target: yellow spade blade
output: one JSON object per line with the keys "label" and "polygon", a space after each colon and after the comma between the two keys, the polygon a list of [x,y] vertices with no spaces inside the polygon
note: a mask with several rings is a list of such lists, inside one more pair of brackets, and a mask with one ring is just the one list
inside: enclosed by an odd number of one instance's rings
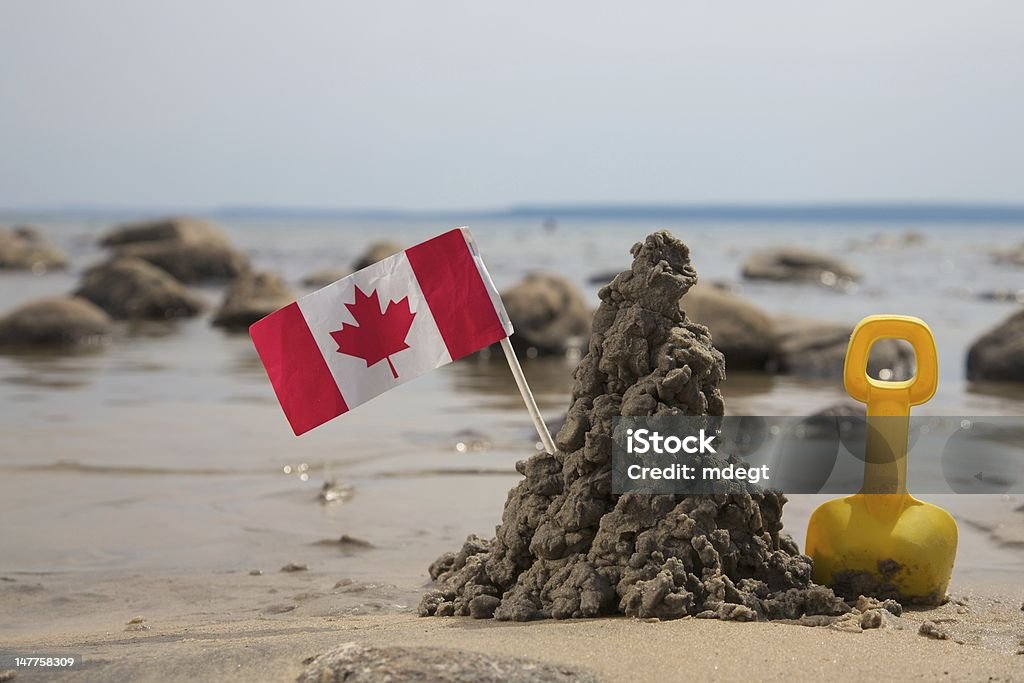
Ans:
{"label": "yellow spade blade", "polygon": [[[821,504],[812,515],[807,530],[806,552],[814,561],[813,579],[852,599],[861,594],[923,604],[937,604],[944,599],[955,559],[958,536],[957,524],[945,510],[914,498],[906,490],[906,455],[910,408],[929,401],[937,386],[937,355],[931,331],[922,320],[904,316],[873,316],[863,319],[851,336],[844,371],[844,382],[850,397],[867,404],[868,432],[864,483],[861,493]],[[915,378],[900,382],[882,382],[867,375],[867,362],[872,344],[883,338],[906,339],[914,348],[917,364]]]}

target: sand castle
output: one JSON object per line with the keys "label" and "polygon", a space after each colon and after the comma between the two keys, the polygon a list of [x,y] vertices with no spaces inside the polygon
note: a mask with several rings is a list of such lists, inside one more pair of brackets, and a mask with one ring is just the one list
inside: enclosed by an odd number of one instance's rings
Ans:
{"label": "sand castle", "polygon": [[811,562],[782,531],[783,494],[749,485],[742,492],[713,496],[611,494],[612,418],[618,416],[687,415],[723,415],[725,407],[719,385],[725,376],[725,362],[705,327],[685,317],[685,294],[698,281],[685,244],[662,230],[632,247],[633,264],[599,292],[601,303],[595,315],[589,349],[575,371],[571,405],[557,439],[558,453],[536,455],[516,465],[525,479],[509,493],[501,522],[492,541],[471,535],[461,550],[441,556],[429,569],[439,587],[422,597],[420,615],[463,615],[504,620],[580,618],[619,613],[644,618],[674,619],[689,615],[742,620],[843,614],[851,608],[829,589],[811,583]]}

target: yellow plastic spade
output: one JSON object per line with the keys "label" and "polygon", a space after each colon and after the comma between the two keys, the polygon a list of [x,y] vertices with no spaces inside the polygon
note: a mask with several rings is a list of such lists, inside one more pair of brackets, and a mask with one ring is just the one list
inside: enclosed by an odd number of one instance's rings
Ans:
{"label": "yellow plastic spade", "polygon": [[[818,583],[830,586],[852,598],[862,591],[888,597],[895,591],[902,601],[936,605],[944,599],[954,563],[958,539],[956,522],[945,510],[912,497],[906,490],[906,460],[910,407],[926,403],[935,393],[938,378],[937,355],[932,332],[922,320],[910,316],[868,316],[856,327],[850,339],[844,369],[844,383],[849,396],[867,405],[867,443],[864,483],[860,493],[821,504],[810,517],[805,552],[814,559],[813,578]],[[910,380],[893,382],[875,380],[866,373],[871,345],[883,338],[904,339],[912,345],[916,355],[917,374]]]}

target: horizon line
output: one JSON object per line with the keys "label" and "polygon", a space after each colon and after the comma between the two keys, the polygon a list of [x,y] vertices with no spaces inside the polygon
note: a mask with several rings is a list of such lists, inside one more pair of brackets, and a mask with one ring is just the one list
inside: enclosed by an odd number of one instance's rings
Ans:
{"label": "horizon line", "polygon": [[481,219],[537,218],[543,220],[583,218],[592,220],[634,218],[667,218],[746,221],[794,220],[881,221],[916,221],[952,222],[967,221],[1002,222],[1024,222],[1024,203],[997,202],[883,201],[810,202],[700,202],[678,203],[656,202],[532,202],[514,203],[502,208],[408,209],[375,207],[347,208],[291,205],[226,204],[207,208],[193,208],[149,206],[122,206],[98,204],[70,204],[35,207],[0,207],[0,217],[38,218],[150,218],[163,216],[188,215],[227,219],[293,218],[306,219],[430,219],[459,217]]}

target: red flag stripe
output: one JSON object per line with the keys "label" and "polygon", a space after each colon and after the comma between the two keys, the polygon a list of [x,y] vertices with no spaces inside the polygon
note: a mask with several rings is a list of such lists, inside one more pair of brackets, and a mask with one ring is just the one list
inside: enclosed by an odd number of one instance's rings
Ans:
{"label": "red flag stripe", "polygon": [[297,304],[293,303],[265,317],[251,326],[249,332],[279,401],[295,434],[300,435],[348,410],[346,403]]}
{"label": "red flag stripe", "polygon": [[453,361],[494,343],[507,336],[461,230],[455,229],[407,249],[406,254],[438,328]]}

